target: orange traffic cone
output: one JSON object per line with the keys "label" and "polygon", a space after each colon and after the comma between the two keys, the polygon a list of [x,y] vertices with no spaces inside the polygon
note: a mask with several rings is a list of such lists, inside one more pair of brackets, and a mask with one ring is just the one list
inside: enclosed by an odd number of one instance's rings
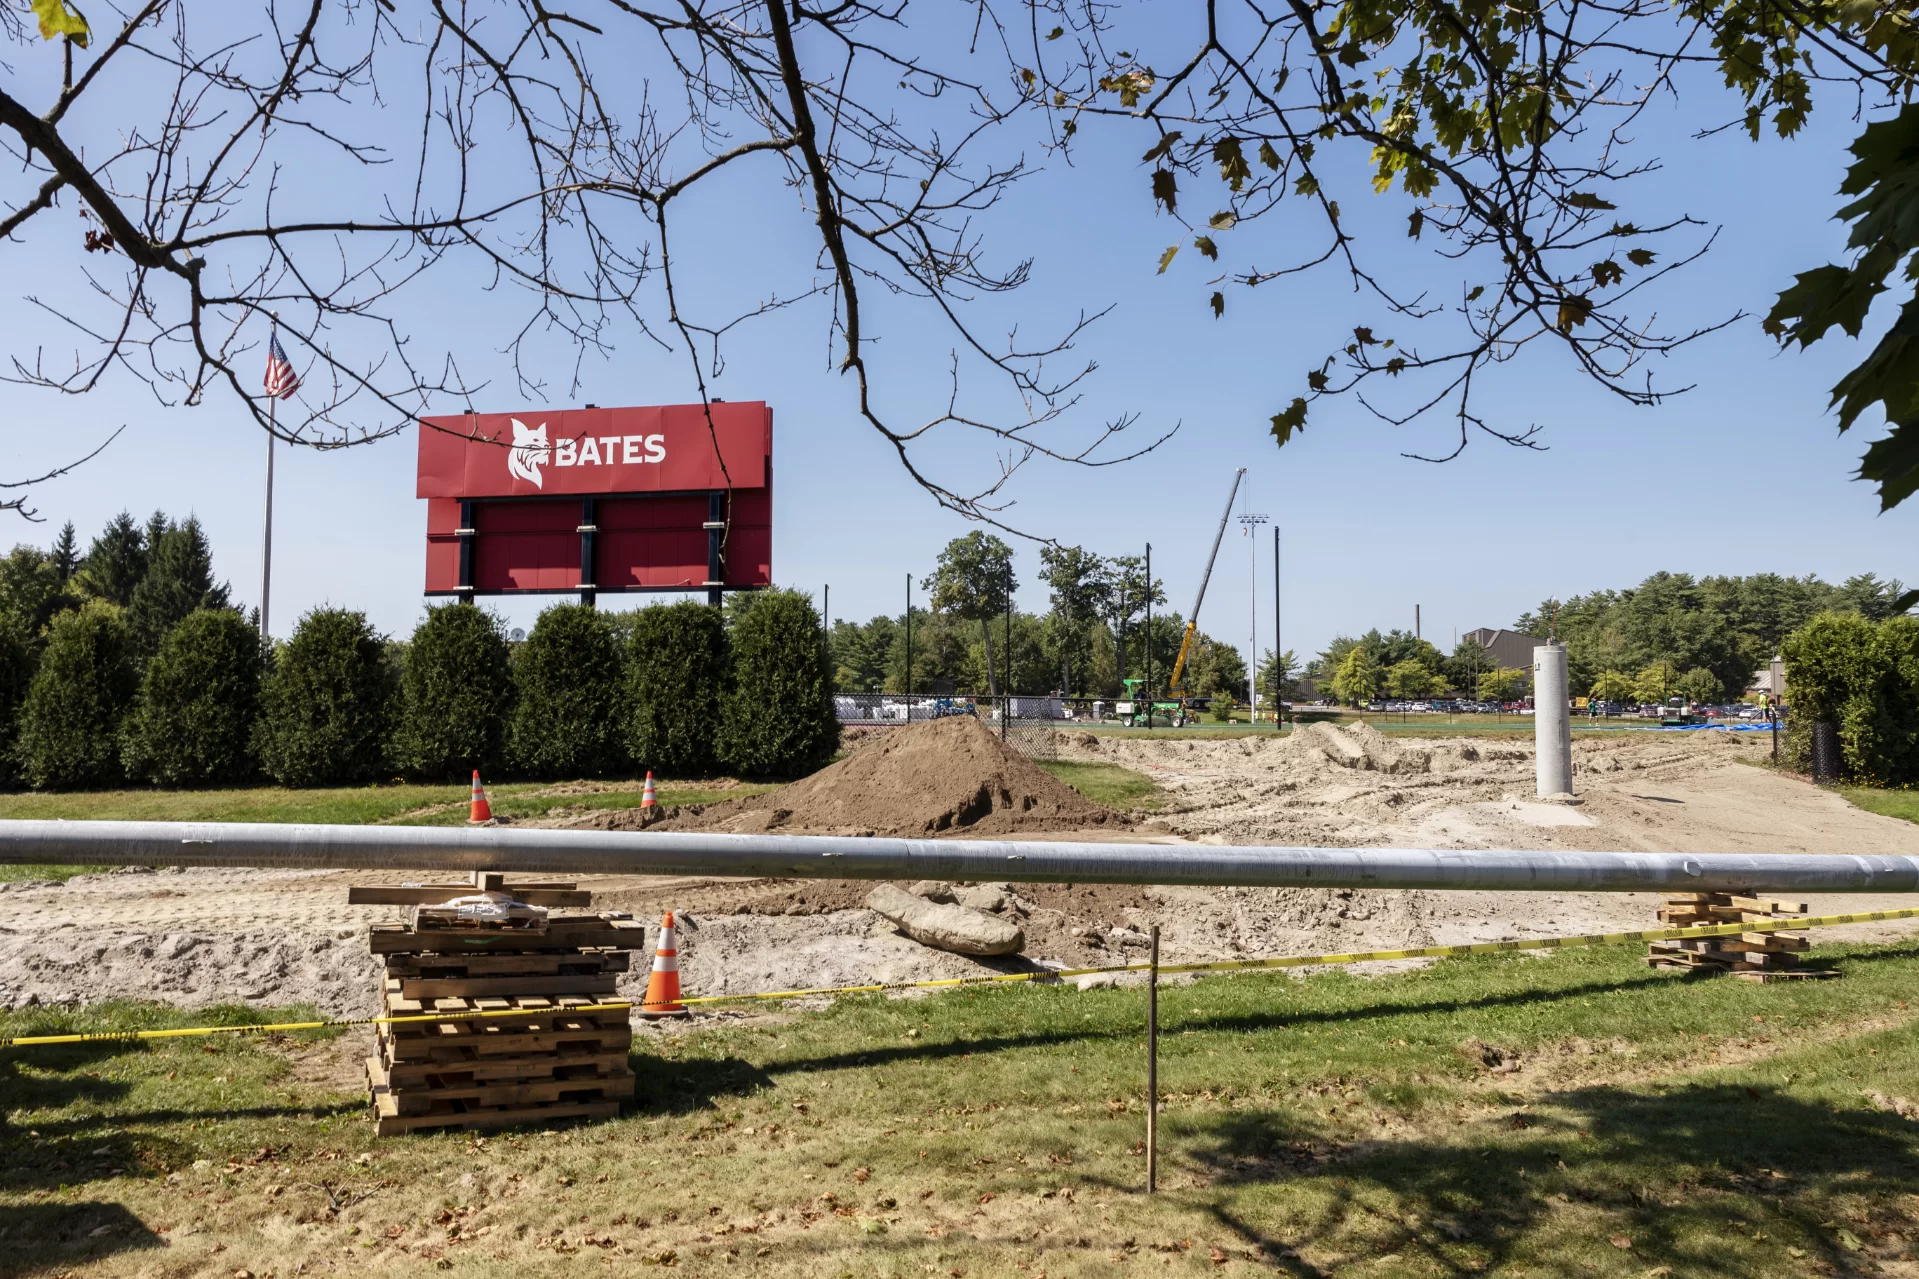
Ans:
{"label": "orange traffic cone", "polygon": [[658,807],[657,793],[652,772],[649,770],[646,775],[641,806],[642,810],[650,809]]}
{"label": "orange traffic cone", "polygon": [[657,1017],[684,1015],[687,1010],[680,1001],[681,993],[675,922],[673,912],[665,913],[645,996],[640,1011],[642,1016]]}
{"label": "orange traffic cone", "polygon": [[492,819],[489,802],[478,770],[474,770],[472,777],[471,804],[469,821],[474,824],[487,822]]}

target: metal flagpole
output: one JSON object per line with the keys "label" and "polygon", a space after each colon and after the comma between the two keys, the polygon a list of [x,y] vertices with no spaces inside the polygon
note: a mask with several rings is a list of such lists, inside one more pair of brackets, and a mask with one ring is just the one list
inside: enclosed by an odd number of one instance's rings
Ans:
{"label": "metal flagpole", "polygon": [[260,607],[260,635],[264,643],[270,638],[270,593],[275,445],[275,427],[277,423],[277,395],[269,390],[269,433],[267,447],[266,484],[263,547],[262,589]]}

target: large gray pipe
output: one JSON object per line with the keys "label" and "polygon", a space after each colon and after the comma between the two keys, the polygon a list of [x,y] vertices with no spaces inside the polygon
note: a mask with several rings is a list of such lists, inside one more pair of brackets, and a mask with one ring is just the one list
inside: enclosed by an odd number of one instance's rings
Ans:
{"label": "large gray pipe", "polygon": [[1296,848],[672,833],[219,823],[0,821],[0,862],[23,863],[327,868],[366,871],[505,871],[544,875],[593,873],[810,878],[1069,882],[1499,890],[1919,892],[1919,858],[1905,856],[1700,854]]}
{"label": "large gray pipe", "polygon": [[1537,794],[1539,798],[1569,798],[1572,793],[1572,774],[1567,649],[1556,641],[1534,648],[1534,699]]}

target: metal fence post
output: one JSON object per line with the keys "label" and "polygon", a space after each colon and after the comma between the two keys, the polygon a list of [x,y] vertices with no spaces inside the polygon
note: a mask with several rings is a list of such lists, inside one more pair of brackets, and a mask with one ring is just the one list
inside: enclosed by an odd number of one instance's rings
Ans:
{"label": "metal fence post", "polygon": [[1156,1193],[1157,1169],[1157,1111],[1158,1105],[1157,1068],[1158,1012],[1157,992],[1160,930],[1155,923],[1150,932],[1150,961],[1148,989],[1147,1099],[1146,1176],[1148,1194]]}

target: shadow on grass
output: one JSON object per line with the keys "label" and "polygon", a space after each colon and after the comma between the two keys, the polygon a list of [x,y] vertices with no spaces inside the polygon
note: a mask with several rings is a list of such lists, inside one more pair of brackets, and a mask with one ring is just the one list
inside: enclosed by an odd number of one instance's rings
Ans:
{"label": "shadow on grass", "polygon": [[[153,1130],[200,1120],[294,1120],[327,1118],[359,1113],[363,1103],[182,1107],[124,1108],[135,1086],[127,1081],[98,1078],[90,1069],[116,1057],[148,1051],[144,1044],[121,1041],[4,1050],[0,1055],[0,1190],[12,1191],[76,1185],[121,1175],[170,1171],[190,1162],[196,1151],[186,1143]],[[31,1120],[17,1117],[64,1111],[76,1112]],[[18,1210],[10,1208],[0,1215],[0,1224],[8,1224]]]}
{"label": "shadow on grass", "polygon": [[119,1204],[92,1202],[15,1205],[0,1213],[0,1279],[6,1279],[80,1264],[116,1254],[161,1247],[163,1241],[128,1210]]}
{"label": "shadow on grass", "polygon": [[775,1080],[760,1066],[736,1057],[679,1060],[654,1056],[637,1046],[630,1059],[636,1078],[632,1112],[644,1115],[672,1115],[713,1108],[719,1098],[744,1097],[773,1086]]}
{"label": "shadow on grass", "polygon": [[[1568,1204],[1590,1205],[1606,1213],[1606,1227],[1596,1235],[1589,1219],[1554,1249],[1568,1266],[1614,1254],[1610,1231],[1628,1238],[1634,1266],[1671,1266],[1675,1274],[1741,1276],[1751,1265],[1725,1246],[1761,1200],[1777,1248],[1788,1232],[1808,1250],[1805,1269],[1856,1264],[1835,1240],[1826,1193],[1848,1187],[1919,1188],[1919,1124],[1866,1108],[1842,1109],[1767,1089],[1707,1083],[1653,1093],[1600,1086],[1554,1095],[1544,1113],[1519,1115],[1507,1126],[1530,1134],[1507,1141],[1371,1141],[1342,1158],[1312,1130],[1267,1113],[1181,1117],[1171,1145],[1215,1187],[1233,1189],[1283,1182],[1314,1184],[1315,1221],[1300,1238],[1272,1238],[1222,1194],[1209,1208],[1218,1223],[1299,1276],[1322,1273],[1290,1253],[1305,1247],[1419,1259],[1444,1273],[1474,1273],[1540,1257],[1542,1242],[1553,1238],[1546,1216]],[[1379,1191],[1393,1197],[1394,1211],[1381,1213]]]}

